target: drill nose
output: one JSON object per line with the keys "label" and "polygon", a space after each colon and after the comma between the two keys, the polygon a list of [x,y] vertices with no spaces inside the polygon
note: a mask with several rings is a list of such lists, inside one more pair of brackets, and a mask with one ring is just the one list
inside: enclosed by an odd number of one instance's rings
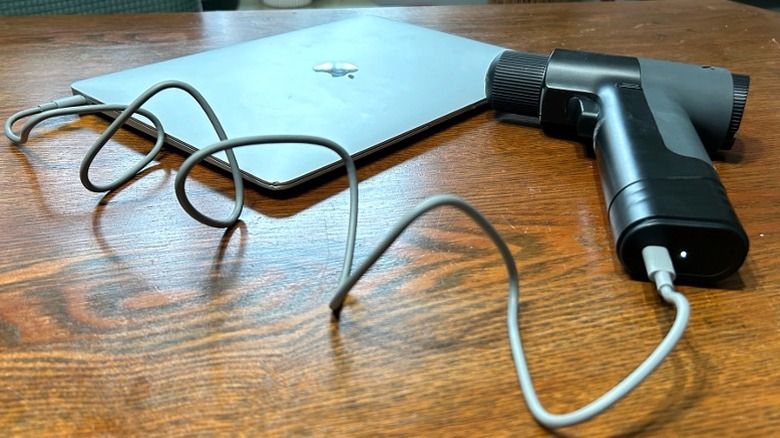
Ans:
{"label": "drill nose", "polygon": [[732,110],[729,127],[727,133],[721,146],[721,149],[731,149],[734,143],[736,133],[740,126],[747,98],[750,79],[749,75],[736,74],[732,74],[733,86],[733,99]]}
{"label": "drill nose", "polygon": [[488,71],[486,78],[486,94],[489,102],[496,111],[516,114],[524,116],[538,118],[540,105],[541,92],[549,56],[515,51],[505,51],[495,58]]}

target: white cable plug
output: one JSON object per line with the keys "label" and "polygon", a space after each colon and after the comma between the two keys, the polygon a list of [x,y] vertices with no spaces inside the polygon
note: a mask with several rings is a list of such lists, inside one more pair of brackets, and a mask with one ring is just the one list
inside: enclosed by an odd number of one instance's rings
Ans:
{"label": "white cable plug", "polygon": [[689,312],[689,306],[683,295],[678,292],[674,289],[673,281],[676,275],[673,265],[672,259],[669,252],[665,247],[657,246],[647,246],[642,250],[642,254],[648,277],[656,286],[657,290],[664,300],[678,307],[678,312],[684,311],[680,307],[679,303],[684,300],[685,313]]}
{"label": "white cable plug", "polygon": [[84,96],[78,95],[74,95],[61,98],[55,99],[47,103],[38,106],[41,112],[48,111],[56,109],[87,105],[89,104],[88,100]]}
{"label": "white cable plug", "polygon": [[665,247],[657,246],[647,246],[642,250],[642,254],[648,277],[651,281],[655,283],[656,287],[659,291],[666,286],[673,287],[673,281],[676,275],[670,255],[668,251]]}

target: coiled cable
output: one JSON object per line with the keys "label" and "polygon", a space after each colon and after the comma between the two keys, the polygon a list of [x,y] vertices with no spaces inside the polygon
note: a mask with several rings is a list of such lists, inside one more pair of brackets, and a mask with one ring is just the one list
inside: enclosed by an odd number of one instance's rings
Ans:
{"label": "coiled cable", "polygon": [[[419,217],[436,208],[450,206],[463,212],[479,225],[496,246],[506,266],[509,286],[507,313],[507,325],[510,347],[522,393],[529,410],[537,422],[548,428],[558,428],[578,424],[596,416],[624,397],[645,380],[671,352],[682,336],[689,318],[689,305],[685,297],[673,288],[674,271],[668,251],[664,247],[649,246],[642,251],[649,278],[654,281],[662,298],[676,308],[676,315],[670,331],[652,353],[629,375],[599,398],[584,407],[565,414],[552,414],[543,407],[535,391],[525,357],[519,332],[518,318],[520,313],[518,276],[515,260],[505,241],[489,221],[473,206],[461,198],[453,195],[437,195],[426,199],[399,220],[360,266],[352,273],[357,230],[358,200],[358,181],[353,160],[345,149],[328,139],[309,136],[256,136],[228,139],[221,122],[204,97],[191,85],[178,81],[165,81],[152,86],[128,105],[91,104],[82,96],[73,96],[13,114],[5,123],[5,134],[16,145],[27,143],[32,128],[49,118],[73,114],[120,112],[116,118],[88,150],[80,166],[80,180],[88,190],[101,192],[113,190],[127,183],[156,157],[163,147],[165,134],[160,120],[150,112],[142,108],[143,104],[160,92],[170,89],[179,89],[190,95],[205,112],[220,141],[198,150],[186,159],[177,173],[174,184],[177,198],[184,210],[199,222],[216,227],[231,227],[237,222],[244,205],[242,175],[233,148],[283,143],[306,143],[327,148],[339,155],[346,168],[350,190],[350,207],[346,248],[337,290],[329,305],[337,317],[343,306],[348,292],[403,232],[409,226]],[[103,184],[92,183],[89,173],[93,160],[119,128],[135,113],[148,119],[154,125],[156,134],[155,144],[149,152],[114,181]],[[213,218],[199,211],[190,201],[186,193],[185,184],[190,171],[209,155],[225,151],[235,186],[235,198],[233,210],[226,218]],[[13,131],[13,124],[24,118],[28,118],[18,134]]]}

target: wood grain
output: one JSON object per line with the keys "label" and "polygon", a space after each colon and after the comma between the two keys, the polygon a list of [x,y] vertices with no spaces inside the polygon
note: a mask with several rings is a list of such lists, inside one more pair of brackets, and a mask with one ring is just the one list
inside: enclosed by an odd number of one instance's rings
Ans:
{"label": "wood grain", "polygon": [[[89,193],[78,182],[78,165],[87,145],[107,124],[96,117],[55,120],[36,130],[32,141],[20,149],[6,141],[0,151],[0,430],[14,436],[544,436],[526,409],[514,373],[505,326],[506,275],[497,252],[466,217],[452,210],[437,210],[414,225],[355,288],[338,323],[326,308],[338,278],[346,231],[347,179],[338,175],[287,199],[250,189],[241,225],[228,232],[199,225],[180,209],[173,194],[173,178],[183,158],[169,151],[129,185],[108,195]],[[66,94],[75,80],[347,17],[373,13],[520,50],[544,53],[561,47],[723,66],[752,76],[748,105],[735,148],[714,163],[751,240],[751,253],[740,272],[713,288],[681,287],[692,303],[692,319],[682,344],[645,384],[600,418],[559,432],[566,436],[766,436],[780,434],[780,291],[780,136],[776,128],[780,119],[780,16],[747,6],[714,0],[680,2],[630,2],[204,13],[200,14],[0,18],[0,117]],[[447,192],[461,195],[482,210],[509,242],[521,274],[521,330],[541,402],[553,412],[569,411],[596,398],[626,375],[658,342],[675,315],[657,299],[650,285],[628,279],[615,258],[595,163],[580,145],[549,138],[537,130],[500,122],[485,110],[360,165],[361,206],[356,260],[361,261],[401,214],[429,195]],[[204,201],[230,207],[230,180],[204,167],[192,172],[192,193]],[[148,146],[144,139],[123,132],[102,164],[107,175]]]}

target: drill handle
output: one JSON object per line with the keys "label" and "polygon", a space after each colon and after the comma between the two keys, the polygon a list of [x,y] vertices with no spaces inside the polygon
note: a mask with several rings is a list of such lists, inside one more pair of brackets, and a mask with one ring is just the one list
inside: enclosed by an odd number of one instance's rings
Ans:
{"label": "drill handle", "polygon": [[[568,107],[585,109],[576,121],[577,130],[593,125],[592,135],[611,226],[619,258],[630,274],[640,277],[645,276],[641,250],[648,245],[665,246],[673,256],[678,276],[682,281],[713,281],[731,274],[741,266],[748,252],[748,240],[696,130],[684,111],[673,114],[674,124],[657,124],[641,86],[618,83],[601,89],[593,102],[587,97],[573,97]],[[662,132],[662,127],[668,129],[674,132]],[[580,112],[575,110],[570,116],[576,116]]]}
{"label": "drill handle", "polygon": [[[598,95],[591,98],[579,96],[572,97],[568,106],[578,108],[568,113],[567,118],[576,118],[576,126],[580,136],[592,138],[594,149],[598,158],[604,191],[608,209],[618,193],[637,181],[669,179],[684,180],[708,178],[720,182],[706,150],[694,126],[684,111],[666,110],[673,123],[659,123],[649,105],[644,92],[640,87],[629,83],[618,83],[600,88]],[[581,114],[579,108],[585,109]]]}

